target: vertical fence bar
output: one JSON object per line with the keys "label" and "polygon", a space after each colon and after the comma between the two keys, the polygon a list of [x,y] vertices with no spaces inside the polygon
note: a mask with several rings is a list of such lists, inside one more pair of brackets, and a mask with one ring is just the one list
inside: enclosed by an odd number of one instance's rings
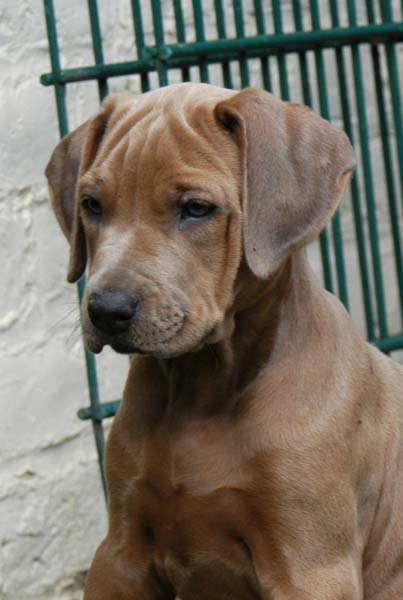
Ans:
{"label": "vertical fence bar", "polygon": [[[363,297],[367,336],[369,340],[374,340],[375,336],[373,311],[367,254],[361,206],[360,191],[358,183],[358,179],[354,173],[351,182],[351,190],[354,221],[360,270],[361,285]],[[351,116],[346,71],[343,50],[341,47],[335,49],[337,72],[344,128],[350,140],[354,145],[354,135]],[[338,8],[338,0],[330,0],[330,8],[332,24],[333,27],[340,27]]]}
{"label": "vertical fence bar", "polygon": [[[226,39],[226,32],[225,17],[222,0],[214,0],[216,19],[217,31],[219,39]],[[223,80],[225,88],[233,88],[230,66],[229,61],[223,61],[222,64]]]}
{"label": "vertical fence bar", "polygon": [[[200,0],[192,0],[193,11],[195,23],[196,37],[197,41],[201,42],[205,41],[205,35],[203,17],[203,12]],[[199,58],[199,62],[200,78],[202,82],[209,83],[209,77],[207,61],[203,58]]]}
{"label": "vertical fence bar", "polygon": [[[88,6],[90,21],[91,33],[94,58],[96,64],[103,64],[104,62],[102,43],[102,39],[98,11],[97,0],[88,0]],[[88,360],[86,360],[86,371],[90,389],[94,390],[95,398],[95,402],[93,406],[99,406],[99,393],[95,360],[92,354],[87,353],[86,348],[85,351],[88,355]],[[104,437],[102,420],[94,418],[95,410],[92,415],[92,421],[94,425],[94,432],[97,437],[102,433],[101,443],[97,442],[99,447],[98,458],[101,462],[102,468],[102,481],[106,498],[107,496],[107,489],[104,468]],[[98,84],[99,96],[101,102],[108,94],[108,84],[106,79],[99,79]],[[85,289],[85,276],[78,283],[78,291],[80,306],[81,305]]]}
{"label": "vertical fence bar", "polygon": [[[349,308],[344,256],[341,226],[340,221],[340,213],[337,211],[331,222],[334,245],[338,286],[339,296],[344,305]],[[325,69],[323,54],[321,48],[314,51],[316,67],[319,93],[319,99],[321,114],[325,119],[330,120],[330,115],[328,99]],[[310,7],[313,29],[317,30],[321,29],[319,8],[317,0],[310,0]]]}
{"label": "vertical fence bar", "polygon": [[[327,230],[323,230],[319,237],[319,241],[321,253],[322,270],[324,282],[327,289],[332,292],[334,291],[329,245]],[[304,103],[312,107],[312,100],[311,85],[309,79],[309,72],[305,52],[300,52],[299,56],[300,72]],[[302,13],[300,4],[300,0],[293,0],[293,10],[294,22],[296,30],[303,31]]]}
{"label": "vertical fence bar", "polygon": [[[300,70],[301,84],[303,95],[303,99],[305,104],[312,107],[312,97],[309,79],[309,73],[307,61],[306,52],[304,51],[299,51],[298,54]],[[303,31],[302,10],[301,12],[300,0],[293,0],[292,3],[295,31]]]}
{"label": "vertical fence bar", "polygon": [[[401,316],[403,322],[403,260],[401,238],[399,223],[399,216],[393,168],[393,164],[388,121],[386,110],[386,101],[384,91],[384,85],[382,80],[380,55],[378,45],[371,44],[371,55],[374,74],[377,104],[382,143],[383,158],[387,191],[392,238],[394,249],[395,264],[399,293],[402,300],[400,304]],[[368,22],[375,23],[375,15],[372,0],[366,0],[366,6]],[[391,96],[393,96],[396,87],[391,83]]]}
{"label": "vertical fence bar", "polygon": [[[290,96],[287,73],[286,57],[283,51],[279,50],[277,54],[280,81],[281,95],[284,100],[290,100]],[[281,8],[281,0],[272,0],[272,4],[274,27],[275,33],[283,33],[282,15]]]}
{"label": "vertical fence bar", "polygon": [[[51,60],[52,72],[57,76],[60,72],[59,52],[53,0],[44,0],[44,6],[49,45],[49,51]],[[87,378],[89,390],[90,404],[94,414],[99,407],[99,393],[95,360],[93,355],[84,348]],[[104,436],[102,420],[92,419],[92,423],[97,453],[100,470],[102,484],[105,496],[107,498],[107,489],[104,468]],[[56,83],[55,88],[56,101],[58,117],[60,136],[63,137],[68,133],[68,125],[65,92],[64,86]],[[83,277],[78,283],[77,287],[80,305],[85,285]]]}
{"label": "vertical fence bar", "polygon": [[[164,46],[164,39],[163,20],[161,8],[161,4],[160,0],[151,0],[151,4],[153,20],[155,41],[158,49]],[[156,58],[155,63],[158,74],[159,79],[159,83],[161,87],[168,85],[169,82],[168,77],[168,70],[166,64],[160,58]]]}
{"label": "vertical fence bar", "polygon": [[[56,77],[60,75],[61,68],[60,66],[58,42],[54,9],[53,0],[44,0],[44,8],[47,31],[50,58],[52,71]],[[69,129],[68,124],[68,120],[66,106],[65,89],[65,85],[56,82],[54,86],[59,128],[60,137],[67,135]]]}
{"label": "vertical fence bar", "polygon": [[[328,238],[326,229],[320,235],[319,240],[321,251],[322,267],[325,286],[328,290],[332,292],[334,291]],[[278,56],[278,61],[280,82],[281,94],[285,100],[290,100],[290,94],[287,73],[286,58],[283,52],[279,51]],[[275,33],[283,33],[281,6],[280,0],[272,0],[272,4]],[[308,81],[307,74],[306,73],[304,81],[306,85]],[[311,98],[309,92],[309,98]]]}
{"label": "vertical fence bar", "polygon": [[[266,33],[265,20],[262,2],[262,0],[254,0],[255,20],[256,20],[257,34],[259,35],[263,35]],[[262,57],[260,63],[261,61],[261,70],[263,85],[264,89],[270,92],[272,91],[272,84],[270,70],[270,66],[268,57]]]}
{"label": "vertical fence bar", "polygon": [[[243,13],[242,0],[233,0],[233,4],[234,16],[236,32],[238,38],[245,38],[244,25],[244,18]],[[240,53],[239,64],[240,65],[241,83],[242,87],[246,87],[250,85],[248,66],[247,59]]]}
{"label": "vertical fence bar", "polygon": [[[131,6],[136,45],[137,53],[139,59],[144,58],[144,47],[145,49],[144,33],[142,16],[140,0],[131,0]],[[141,73],[141,84],[142,92],[146,92],[150,90],[149,73]]]}
{"label": "vertical fence bar", "polygon": [[[378,232],[376,214],[376,208],[373,183],[372,167],[369,147],[367,118],[366,113],[365,97],[359,48],[357,44],[352,44],[351,49],[353,69],[353,74],[356,96],[357,113],[361,146],[362,161],[368,218],[368,223],[370,242],[372,262],[375,285],[375,294],[377,302],[377,312],[379,324],[379,331],[382,338],[387,337],[388,333],[385,305],[383,279],[381,261],[378,240],[379,239]],[[350,26],[357,26],[355,6],[354,0],[347,0],[348,17]]]}
{"label": "vertical fence bar", "polygon": [[[403,201],[403,136],[402,107],[400,89],[399,66],[398,68],[395,46],[391,43],[386,41],[385,46],[391,93],[392,106],[396,132],[396,142],[399,170],[402,201]],[[381,15],[383,22],[392,22],[392,12],[389,0],[380,0]],[[403,10],[403,1],[402,3],[402,12]]]}
{"label": "vertical fence bar", "polygon": [[[177,40],[180,44],[186,42],[186,33],[184,21],[182,5],[181,0],[173,0],[173,4],[175,17],[176,29]],[[182,81],[190,81],[190,69],[187,67],[182,67],[181,71],[182,77]]]}
{"label": "vertical fence bar", "polygon": [[[326,288],[333,293],[334,290],[329,245],[327,232],[325,229],[320,235],[319,240],[321,252],[322,266],[324,281]],[[284,53],[278,53],[278,60],[280,81],[281,93],[283,98],[289,100],[290,96],[287,74],[286,59]],[[283,33],[281,6],[280,0],[272,0],[272,4],[275,33]],[[312,100],[309,83],[308,72],[306,68],[301,76],[303,84],[304,101],[308,101],[311,106]],[[293,4],[294,17],[302,29],[302,21],[299,3],[295,0]]]}
{"label": "vertical fence bar", "polygon": [[[100,400],[98,382],[96,367],[96,362],[94,356],[88,352],[84,347],[87,379],[89,388],[90,398],[90,404],[92,411],[92,417],[91,417],[96,446],[99,465],[100,467],[101,479],[105,497],[107,500],[108,493],[105,474],[104,453],[105,443],[102,419],[93,417],[99,412]],[[82,301],[85,288],[85,277],[82,277],[78,283],[78,292],[80,307]]]}
{"label": "vertical fence bar", "polygon": [[[92,42],[95,64],[99,65],[104,63],[102,43],[102,38],[99,19],[97,0],[88,0],[88,7],[90,22]],[[98,86],[100,98],[102,101],[108,94],[108,84],[106,78],[98,79]]]}

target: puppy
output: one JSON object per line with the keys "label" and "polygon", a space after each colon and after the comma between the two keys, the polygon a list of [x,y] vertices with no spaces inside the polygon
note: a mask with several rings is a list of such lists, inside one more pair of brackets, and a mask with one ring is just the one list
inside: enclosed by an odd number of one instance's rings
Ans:
{"label": "puppy", "polygon": [[403,369],[365,342],[357,333],[342,305],[315,282],[300,250],[320,232],[334,214],[355,163],[348,138],[305,107],[281,101],[264,92],[250,89],[236,92],[202,84],[180,84],[135,97],[109,97],[98,114],[62,140],[54,152],[46,170],[53,209],[71,248],[68,280],[73,283],[83,275],[88,259],[88,282],[82,307],[82,324],[86,346],[96,354],[107,344],[119,352],[137,354],[131,365],[122,403],[112,427],[105,453],[109,495],[109,529],[93,560],[86,586],[85,600],[314,600],[401,600],[403,596]]}

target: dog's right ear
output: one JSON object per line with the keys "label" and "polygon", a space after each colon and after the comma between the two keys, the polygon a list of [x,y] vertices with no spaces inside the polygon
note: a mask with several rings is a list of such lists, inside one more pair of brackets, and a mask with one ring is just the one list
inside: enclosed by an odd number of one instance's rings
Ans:
{"label": "dog's right ear", "polygon": [[71,133],[62,139],[56,147],[46,168],[45,173],[48,180],[48,185],[51,204],[58,222],[71,247],[68,275],[68,281],[73,282],[79,279],[84,272],[86,264],[86,246],[84,234],[81,222],[76,222],[76,189],[80,168],[83,148],[91,121],[87,121]]}
{"label": "dog's right ear", "polygon": [[79,176],[86,172],[93,162],[106,131],[108,125],[112,124],[112,115],[116,116],[118,121],[123,112],[115,109],[123,107],[127,102],[127,96],[111,96],[104,102],[100,113],[80,126],[61,140],[56,147],[46,168],[45,172],[48,182],[51,204],[59,224],[70,245],[70,259],[67,279],[71,283],[76,281],[84,274],[87,258],[87,253],[85,235],[78,208],[76,193]]}

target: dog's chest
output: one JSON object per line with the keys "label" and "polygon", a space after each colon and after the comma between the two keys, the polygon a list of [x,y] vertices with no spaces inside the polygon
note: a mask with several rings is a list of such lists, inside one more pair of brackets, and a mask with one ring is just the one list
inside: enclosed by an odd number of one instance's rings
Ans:
{"label": "dog's chest", "polygon": [[194,420],[188,421],[181,425],[170,425],[158,427],[153,433],[143,440],[139,449],[137,466],[139,479],[149,483],[163,494],[171,495],[175,498],[182,495],[196,497],[201,497],[225,489],[244,489],[250,480],[250,473],[247,467],[253,449],[245,445],[242,440],[242,435],[237,426],[218,419],[206,420]]}
{"label": "dog's chest", "polygon": [[207,589],[211,599],[228,597],[245,600],[259,598],[258,587],[250,552],[245,541],[247,530],[251,528],[247,491],[251,482],[244,450],[235,430],[218,422],[193,422],[175,431],[162,428],[149,439],[145,441],[140,453],[139,470],[135,485],[135,513],[140,521],[139,525],[157,570],[170,581],[182,600],[204,598]]}

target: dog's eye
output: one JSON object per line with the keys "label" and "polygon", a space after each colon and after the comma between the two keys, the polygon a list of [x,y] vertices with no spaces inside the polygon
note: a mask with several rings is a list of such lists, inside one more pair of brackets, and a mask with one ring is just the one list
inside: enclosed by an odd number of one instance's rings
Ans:
{"label": "dog's eye", "polygon": [[215,208],[214,205],[205,202],[195,201],[189,201],[182,205],[181,214],[181,219],[189,219],[187,218],[199,219],[207,216],[213,212]]}
{"label": "dog's eye", "polygon": [[90,215],[98,217],[102,214],[102,207],[99,201],[94,198],[90,196],[86,196],[83,198],[82,205],[83,207]]}

